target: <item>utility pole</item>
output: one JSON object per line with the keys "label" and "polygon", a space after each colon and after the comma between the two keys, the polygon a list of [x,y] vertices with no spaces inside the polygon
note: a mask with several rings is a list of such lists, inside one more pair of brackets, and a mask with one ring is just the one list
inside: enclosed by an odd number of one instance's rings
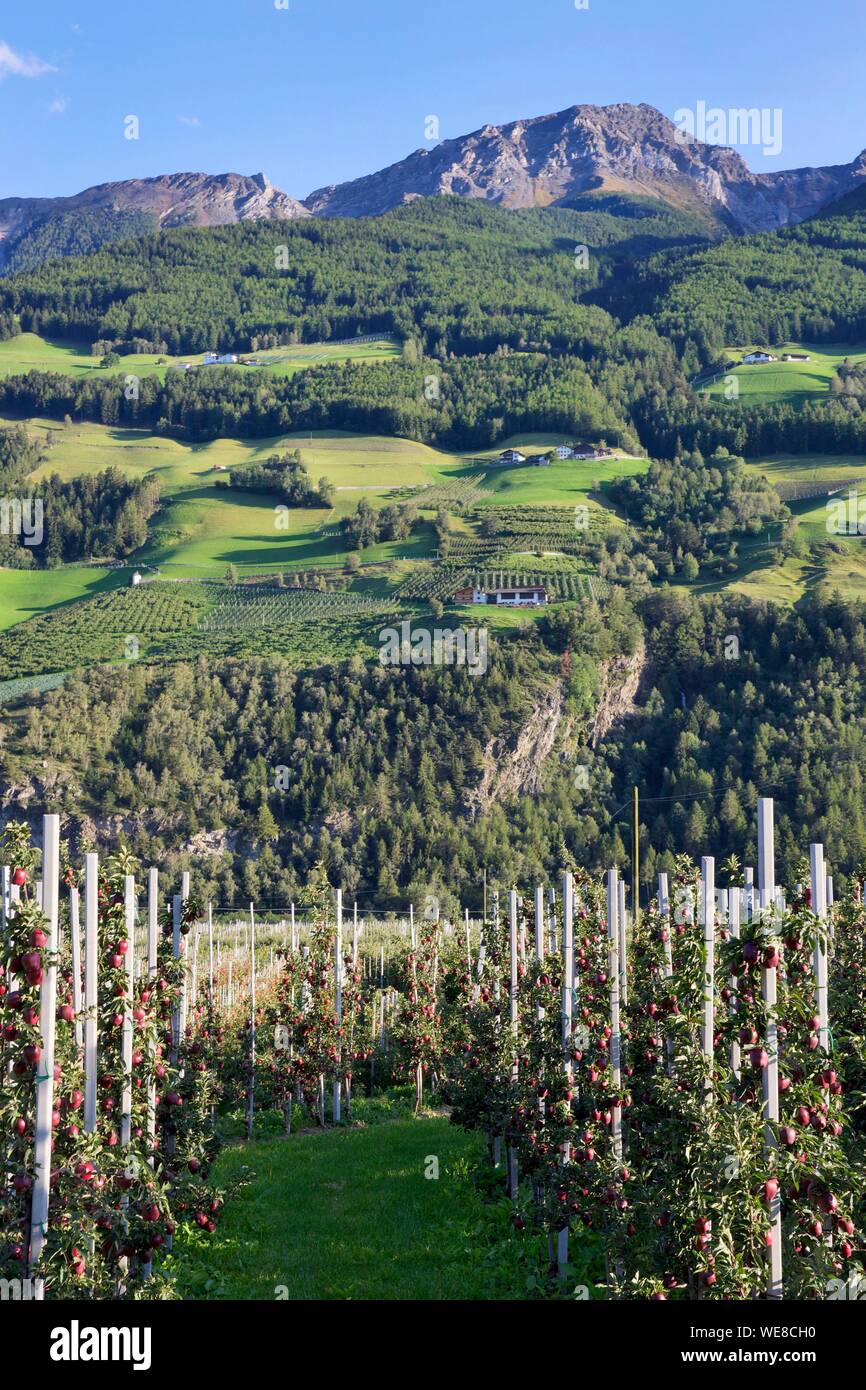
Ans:
{"label": "utility pole", "polygon": [[634,921],[635,927],[640,921],[639,870],[639,791],[636,784],[633,789],[632,857],[632,885]]}

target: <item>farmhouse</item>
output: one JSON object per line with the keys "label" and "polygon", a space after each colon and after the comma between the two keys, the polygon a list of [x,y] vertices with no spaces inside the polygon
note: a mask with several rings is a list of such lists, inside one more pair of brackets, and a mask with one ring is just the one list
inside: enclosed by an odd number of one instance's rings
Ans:
{"label": "farmhouse", "polygon": [[512,449],[507,449],[501,453],[497,459],[491,461],[491,466],[505,466],[524,463],[526,460],[526,456],[518,450]]}
{"label": "farmhouse", "polygon": [[578,443],[573,446],[572,453],[572,457],[577,460],[596,460],[606,458],[612,456],[612,450],[605,446],[594,445],[590,443]]}
{"label": "farmhouse", "polygon": [[744,364],[760,364],[777,361],[777,358],[768,352],[760,351],[757,351],[744,354],[743,361]]}
{"label": "farmhouse", "polygon": [[470,586],[457,590],[454,595],[454,602],[464,604],[487,604],[517,607],[539,606],[548,603],[547,589],[541,585],[527,585],[519,588],[509,587],[499,587],[489,590],[485,590]]}
{"label": "farmhouse", "polygon": [[234,354],[218,354],[214,352],[206,352],[203,356],[203,365],[229,365],[236,364],[239,358]]}
{"label": "farmhouse", "polygon": [[548,454],[537,454],[528,457],[527,461],[530,466],[537,467],[546,467],[550,465],[550,459]]}

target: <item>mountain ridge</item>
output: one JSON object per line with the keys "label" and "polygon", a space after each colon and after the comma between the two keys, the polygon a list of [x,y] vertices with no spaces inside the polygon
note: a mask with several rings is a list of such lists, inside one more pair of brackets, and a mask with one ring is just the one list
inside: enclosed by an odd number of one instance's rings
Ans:
{"label": "mountain ridge", "polygon": [[421,148],[395,164],[362,178],[316,190],[303,203],[316,216],[377,215],[414,198],[449,193],[492,200],[506,207],[568,206],[571,199],[588,191],[617,191],[657,197],[678,207],[687,206],[740,232],[770,230],[801,221],[866,181],[866,150],[847,164],[755,174],[736,150],[686,137],[679,127],[652,106],[621,103],[607,106],[576,105],[554,114],[499,125],[486,125],[468,135],[447,140],[430,149]]}
{"label": "mountain ridge", "polygon": [[116,226],[123,231],[123,218],[145,217],[149,222],[136,230],[158,230],[164,227],[229,225],[246,220],[281,220],[311,215],[299,202],[275,187],[263,172],[249,176],[232,173],[213,175],[182,171],[174,174],[102,183],[70,196],[55,198],[8,198],[0,200],[0,268],[9,262],[16,249],[31,233],[79,214],[99,214],[108,230]]}
{"label": "mountain ridge", "polygon": [[50,255],[78,254],[108,241],[166,227],[227,225],[248,220],[375,216],[420,199],[448,194],[492,202],[506,209],[568,206],[576,199],[604,193],[651,197],[699,216],[718,232],[750,233],[794,225],[866,186],[866,149],[848,163],[755,174],[737,151],[688,137],[670,119],[648,104],[617,103],[605,106],[578,104],[556,113],[494,125],[417,150],[395,163],[360,178],[320,187],[301,201],[275,187],[265,175],[179,173],[103,183],[62,198],[7,198],[0,200],[0,270],[15,271]]}

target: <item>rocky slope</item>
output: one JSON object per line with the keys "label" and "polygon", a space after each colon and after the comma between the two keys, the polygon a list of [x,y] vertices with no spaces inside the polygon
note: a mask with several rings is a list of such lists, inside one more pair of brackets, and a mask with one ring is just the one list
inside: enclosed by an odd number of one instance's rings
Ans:
{"label": "rocky slope", "polygon": [[402,161],[373,175],[315,191],[304,203],[315,216],[372,216],[417,198],[445,194],[488,199],[508,208],[566,205],[587,192],[610,191],[653,196],[680,207],[702,211],[738,231],[769,229],[798,222],[866,181],[866,151],[848,165],[756,175],[735,150],[684,139],[675,124],[649,105],[620,104],[608,106],[576,106],[555,114],[482,129],[462,138],[445,141],[432,149],[420,149]]}
{"label": "rocky slope", "polygon": [[[248,220],[291,219],[311,215],[302,204],[273,186],[265,175],[182,173],[102,184],[67,198],[7,198],[0,201],[0,266],[9,261],[11,254],[30,236],[43,232],[53,223],[60,246],[74,236],[75,220],[95,219],[94,236],[98,242],[100,230],[106,233],[103,240],[149,227],[153,229],[186,225],[217,226]],[[69,253],[81,248],[72,243]],[[136,216],[147,220],[133,222]]]}

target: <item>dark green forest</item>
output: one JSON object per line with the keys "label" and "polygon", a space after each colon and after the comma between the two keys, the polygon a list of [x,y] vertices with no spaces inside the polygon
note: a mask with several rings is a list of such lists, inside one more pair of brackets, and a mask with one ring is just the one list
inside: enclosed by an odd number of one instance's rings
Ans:
{"label": "dark green forest", "polygon": [[108,208],[78,208],[73,210],[50,215],[33,222],[27,222],[18,234],[14,233],[3,244],[3,270],[8,274],[30,271],[46,261],[64,257],[89,255],[107,244],[142,236],[154,231],[157,219],[151,213],[131,210],[121,211]]}
{"label": "dark green forest", "polygon": [[[33,372],[0,380],[0,413],[61,418],[67,415],[113,425],[137,426],[193,440],[205,440],[221,436],[260,437],[295,431],[342,429],[359,432],[399,435],[447,447],[480,448],[516,432],[547,429],[576,434],[599,434],[633,449],[639,447],[633,431],[594,383],[583,361],[572,357],[549,358],[540,354],[502,353],[489,357],[449,359],[446,363],[390,361],[369,366],[351,362],[313,367],[290,378],[240,374],[230,367],[168,373],[164,384],[155,376],[141,376],[137,399],[127,399],[123,376],[80,379],[65,374]],[[638,355],[622,373],[635,381],[643,368]]]}
{"label": "dark green forest", "polygon": [[38,445],[32,441],[23,427],[0,431],[0,497],[25,494],[31,506],[38,500],[42,507],[42,537],[37,545],[28,544],[24,532],[0,534],[0,566],[19,569],[48,568],[93,557],[120,558],[133,554],[147,539],[149,522],[159,504],[159,485],[155,479],[131,480],[116,468],[64,481],[56,473],[38,482],[24,481],[29,473],[45,461]]}
{"label": "dark green forest", "polygon": [[691,578],[697,577],[697,567],[713,554],[736,553],[737,541],[756,534],[790,515],[773,486],[766,478],[745,472],[742,461],[719,447],[707,461],[700,452],[686,453],[669,463],[654,461],[643,475],[615,480],[611,493],[630,521],[641,530],[641,542],[660,568],[667,561],[670,575],[683,568],[684,557],[692,557],[694,565],[685,567]]}
{"label": "dark green forest", "polygon": [[[483,866],[494,880],[545,880],[561,863],[561,845],[590,866],[627,865],[627,807],[633,782],[643,789],[644,882],[682,850],[751,859],[755,801],[759,793],[776,797],[777,845],[784,873],[790,874],[810,839],[823,838],[836,871],[866,865],[866,705],[866,609],[818,594],[796,613],[738,598],[695,599],[686,592],[660,589],[641,599],[636,612],[620,593],[602,614],[592,605],[554,611],[540,630],[497,644],[483,680],[451,668],[387,669],[359,661],[298,672],[275,658],[98,670],[71,676],[61,690],[26,700],[0,724],[0,776],[14,786],[38,777],[47,809],[130,817],[124,832],[144,856],[193,865],[204,887],[222,902],[288,902],[321,855],[331,876],[366,903],[395,907],[426,885],[452,891],[477,904]],[[542,771],[541,790],[479,800],[476,789],[498,739],[502,767],[533,710],[556,681],[563,688],[560,736]],[[644,662],[635,710],[594,750],[583,731],[610,674],[610,659],[632,652]],[[218,858],[196,856],[188,841],[202,831],[231,831]],[[589,767],[588,788],[575,784],[576,765]]]}
{"label": "dark green forest", "polygon": [[[609,314],[582,299],[597,286],[605,262],[698,238],[698,223],[648,200],[632,217],[558,209],[511,212],[457,198],[428,200],[373,219],[253,223],[207,229],[177,229],[103,248],[91,256],[46,262],[28,273],[0,281],[0,309],[20,314],[22,328],[61,338],[125,340],[137,337],[165,341],[172,354],[218,349],[240,350],[389,331],[416,342],[426,355],[491,353],[504,346],[585,354],[603,345],[615,329]],[[575,251],[582,245],[590,251],[586,265]]]}
{"label": "dark green forest", "polygon": [[271,455],[264,461],[236,466],[230,473],[224,485],[246,492],[270,494],[279,497],[283,503],[303,507],[331,506],[333,490],[324,477],[314,486],[311,482],[300,451],[293,450],[282,454]]}
{"label": "dark green forest", "polygon": [[764,343],[773,345],[791,341],[859,341],[866,337],[866,205],[862,198],[846,201],[798,225],[770,233],[729,239],[712,246],[683,252],[664,251],[637,264],[629,290],[633,295],[633,309],[651,313],[661,333],[682,345],[696,347],[703,364],[715,361],[728,344]]}
{"label": "dark green forest", "polygon": [[76,416],[105,423],[136,424],[193,439],[318,428],[390,432],[450,447],[481,448],[522,429],[601,434],[669,460],[682,448],[709,454],[719,445],[744,458],[767,452],[859,452],[866,446],[861,394],[852,383],[820,400],[755,405],[696,396],[688,382],[735,342],[854,341],[866,337],[866,211],[856,199],[798,226],[763,235],[708,242],[705,228],[649,200],[621,200],[600,211],[554,209],[513,212],[455,198],[425,200],[379,218],[180,229],[103,247],[90,256],[51,261],[0,282],[0,332],[24,329],[102,344],[163,343],[173,353],[217,348],[238,350],[391,331],[404,341],[405,363],[318,366],[289,381],[217,370],[170,374],[165,384],[143,376],[138,400],[126,401],[122,377],[80,381],[44,372],[9,378],[0,386],[0,410],[21,415]]}

